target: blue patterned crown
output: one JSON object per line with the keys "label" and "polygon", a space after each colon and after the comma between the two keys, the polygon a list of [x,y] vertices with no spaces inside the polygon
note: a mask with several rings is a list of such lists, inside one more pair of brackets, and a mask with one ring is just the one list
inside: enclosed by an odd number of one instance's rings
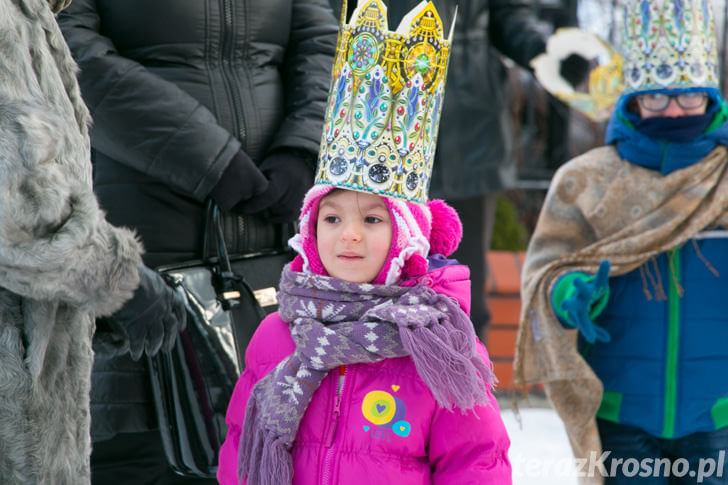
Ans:
{"label": "blue patterned crown", "polygon": [[[443,37],[441,20],[432,3],[423,2],[403,18],[397,31],[388,31],[386,8],[381,0],[360,0],[348,24],[343,19],[338,41],[321,143],[316,182],[353,190],[371,192],[421,203],[426,203],[432,169],[449,55],[450,40]],[[346,1],[342,9],[346,13]]]}
{"label": "blue patterned crown", "polygon": [[624,70],[624,83],[625,93],[657,89],[703,87],[718,88],[718,62],[717,41],[713,14],[710,0],[625,0],[623,51],[625,55]]}

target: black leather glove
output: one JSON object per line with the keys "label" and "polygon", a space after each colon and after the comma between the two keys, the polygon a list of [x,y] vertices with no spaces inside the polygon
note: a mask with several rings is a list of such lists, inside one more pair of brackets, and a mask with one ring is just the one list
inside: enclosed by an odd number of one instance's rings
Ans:
{"label": "black leather glove", "polygon": [[304,196],[313,183],[314,171],[312,166],[313,156],[304,151],[290,148],[280,148],[271,153],[260,165],[260,169],[269,181],[268,188],[260,194],[237,205],[233,210],[243,214],[254,214],[259,213],[267,209],[269,222],[276,223],[290,222],[297,219],[300,211]]}
{"label": "black leather glove", "polygon": [[579,85],[587,79],[590,69],[590,61],[587,59],[577,54],[571,54],[560,62],[560,75],[576,89]]}
{"label": "black leather glove", "polygon": [[133,360],[138,360],[145,352],[149,357],[161,350],[170,351],[180,331],[186,327],[185,295],[167,284],[160,274],[142,265],[139,270],[140,274],[140,283],[133,296],[122,308],[108,318],[97,320],[97,330],[94,340],[94,351],[112,355],[119,355],[129,352]]}
{"label": "black leather glove", "polygon": [[231,160],[222,175],[218,183],[209,194],[223,211],[229,211],[237,204],[265,191],[268,187],[268,181],[264,175],[249,156],[244,151],[240,150]]}

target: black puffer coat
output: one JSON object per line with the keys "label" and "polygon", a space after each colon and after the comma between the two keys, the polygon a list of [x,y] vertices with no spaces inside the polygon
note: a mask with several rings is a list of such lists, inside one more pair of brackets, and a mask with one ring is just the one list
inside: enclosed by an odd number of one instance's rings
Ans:
{"label": "black puffer coat", "polygon": [[[145,262],[151,267],[199,256],[203,219],[203,202],[217,184],[234,155],[242,148],[257,164],[272,150],[283,147],[306,151],[313,162],[318,149],[338,27],[326,0],[75,0],[57,19],[80,69],[81,91],[94,119],[91,133],[95,190],[112,224],[136,228],[146,248]],[[107,359],[101,354],[95,363],[92,395],[94,439],[99,440],[119,431],[143,431],[154,426],[145,377],[139,373],[141,365],[126,358]],[[275,245],[280,239],[263,219],[246,219],[247,229],[239,231],[240,219],[227,213],[224,222],[228,243],[234,251]]]}

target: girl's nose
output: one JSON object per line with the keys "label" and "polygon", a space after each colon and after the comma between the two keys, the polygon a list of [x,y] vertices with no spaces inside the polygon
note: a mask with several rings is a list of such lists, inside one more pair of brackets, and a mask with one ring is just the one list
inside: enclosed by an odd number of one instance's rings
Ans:
{"label": "girl's nose", "polygon": [[361,225],[353,221],[346,224],[342,232],[342,239],[349,241],[357,242],[360,241],[362,236]]}

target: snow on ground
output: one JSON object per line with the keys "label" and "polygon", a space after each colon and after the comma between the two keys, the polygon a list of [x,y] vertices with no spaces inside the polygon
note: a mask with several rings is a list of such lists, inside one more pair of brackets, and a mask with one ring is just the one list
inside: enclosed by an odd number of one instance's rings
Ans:
{"label": "snow on ground", "polygon": [[501,403],[501,414],[509,434],[511,445],[509,456],[513,469],[513,485],[576,485],[577,481],[573,458],[564,427],[558,415],[550,408],[520,408],[522,427],[518,423],[513,411],[509,406]]}

